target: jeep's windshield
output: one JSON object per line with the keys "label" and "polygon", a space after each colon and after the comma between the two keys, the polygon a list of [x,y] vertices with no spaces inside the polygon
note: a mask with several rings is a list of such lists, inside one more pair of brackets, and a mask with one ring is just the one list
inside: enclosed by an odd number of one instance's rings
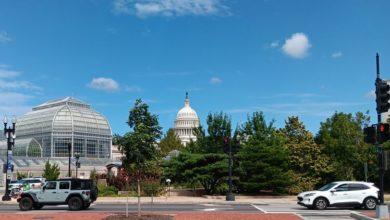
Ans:
{"label": "jeep's windshield", "polygon": [[336,185],[338,184],[336,183],[331,183],[327,184],[322,187],[317,190],[319,191],[326,191],[332,188]]}

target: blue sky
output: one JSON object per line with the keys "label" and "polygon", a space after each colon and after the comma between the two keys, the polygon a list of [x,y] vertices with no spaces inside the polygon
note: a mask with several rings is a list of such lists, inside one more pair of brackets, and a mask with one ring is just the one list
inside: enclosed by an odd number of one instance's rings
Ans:
{"label": "blue sky", "polygon": [[110,0],[60,1],[44,0],[9,1],[1,0],[0,5],[0,114],[19,115],[29,111],[31,107],[51,99],[67,96],[73,96],[92,104],[96,110],[107,116],[115,133],[122,134],[128,130],[126,123],[129,109],[136,98],[140,97],[150,104],[152,111],[159,115],[160,122],[165,131],[172,126],[177,111],[182,107],[186,90],[190,93],[191,103],[204,125],[206,115],[210,112],[223,111],[231,115],[234,125],[245,121],[248,113],[255,111],[263,111],[269,120],[276,119],[276,126],[283,126],[285,118],[290,115],[299,115],[310,130],[317,133],[321,122],[336,111],[352,112],[369,110],[373,116],[375,108],[372,92],[375,75],[375,53],[380,52],[383,78],[390,78],[390,12],[390,1],[383,0],[371,1],[364,0],[324,1],[300,0],[293,1],[271,0]]}

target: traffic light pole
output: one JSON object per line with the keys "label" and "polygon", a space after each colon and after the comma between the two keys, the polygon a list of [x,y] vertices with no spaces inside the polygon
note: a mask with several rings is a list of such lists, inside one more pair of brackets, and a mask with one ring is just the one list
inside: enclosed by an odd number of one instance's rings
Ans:
{"label": "traffic light pole", "polygon": [[[379,201],[379,204],[376,209],[376,217],[380,219],[388,219],[389,215],[388,206],[384,204],[384,175],[383,150],[381,145],[380,144],[381,140],[378,140],[380,137],[376,139],[376,145],[378,157],[379,173],[379,187],[380,189],[378,197]],[[377,96],[382,94],[377,94],[380,93],[380,88],[378,89],[379,86],[382,81],[380,77],[379,60],[379,56],[377,52],[376,57],[376,86]],[[377,107],[377,112],[378,126],[380,126],[381,122],[381,109]]]}

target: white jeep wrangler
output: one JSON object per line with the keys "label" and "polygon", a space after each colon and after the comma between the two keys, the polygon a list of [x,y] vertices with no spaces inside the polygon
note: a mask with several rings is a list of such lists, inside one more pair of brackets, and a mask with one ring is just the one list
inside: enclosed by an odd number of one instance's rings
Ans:
{"label": "white jeep wrangler", "polygon": [[90,204],[96,200],[98,192],[95,184],[91,180],[79,179],[61,179],[59,180],[46,182],[40,189],[34,189],[26,191],[21,194],[17,200],[18,201],[20,210],[25,211],[33,209],[40,209],[46,205],[63,205],[67,204],[70,210],[74,211],[89,208]]}

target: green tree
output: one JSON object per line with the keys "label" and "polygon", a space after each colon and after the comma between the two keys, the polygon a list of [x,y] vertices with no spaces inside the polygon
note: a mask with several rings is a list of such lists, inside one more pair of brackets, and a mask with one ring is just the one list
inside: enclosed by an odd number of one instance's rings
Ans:
{"label": "green tree", "polygon": [[231,138],[231,119],[225,114],[221,112],[220,113],[210,114],[207,117],[207,132],[201,127],[194,130],[197,137],[197,141],[189,143],[183,151],[179,155],[166,162],[164,172],[164,176],[171,179],[173,183],[180,183],[195,186],[200,184],[205,190],[207,194],[212,194],[223,193],[227,187],[226,181],[228,166],[228,159],[227,155],[224,151],[225,144],[224,141],[227,138]]}
{"label": "green tree", "polygon": [[48,181],[57,180],[60,174],[60,170],[58,164],[54,163],[55,164],[50,164],[49,160],[47,161],[46,161],[44,170],[42,176],[43,177]]}
{"label": "green tree", "polygon": [[96,169],[94,167],[90,173],[90,178],[93,182],[97,183],[98,181],[98,174]]}
{"label": "green tree", "polygon": [[27,173],[18,172],[17,170],[17,180],[20,180],[24,178],[27,178]]}
{"label": "green tree", "polygon": [[161,137],[161,128],[158,122],[158,117],[149,112],[149,106],[140,99],[135,100],[134,108],[130,109],[127,125],[128,124],[131,130],[123,136],[119,141],[119,148],[124,155],[122,161],[125,168],[130,174],[134,174],[137,181],[138,205],[138,214],[140,217],[140,195],[141,191],[140,186],[140,182],[151,169],[151,165],[156,167],[159,153],[156,148],[157,144],[157,140]]}
{"label": "green tree", "polygon": [[159,144],[159,147],[163,156],[165,156],[170,152],[173,150],[182,150],[183,146],[180,140],[173,129],[169,129],[166,134],[161,140]]}
{"label": "green tree", "polygon": [[364,180],[364,163],[367,162],[370,164],[375,163],[374,160],[375,155],[372,154],[373,148],[363,142],[363,133],[362,128],[368,124],[370,119],[366,114],[359,112],[354,115],[340,112],[341,113],[336,112],[335,114],[322,123],[319,131],[315,139],[317,144],[318,144],[324,149],[324,153],[331,159],[330,164],[334,169],[334,172],[327,176],[327,182],[337,180],[357,180],[355,179]]}
{"label": "green tree", "polygon": [[317,186],[323,183],[322,178],[332,171],[328,165],[329,163],[329,157],[323,153],[321,147],[315,143],[312,133],[308,131],[298,117],[292,116],[285,121],[285,127],[280,130],[284,135],[286,140],[285,145],[288,152],[288,159],[289,167],[293,172],[292,177],[295,184],[291,184],[290,193],[297,193],[303,191],[313,190]]}
{"label": "green tree", "polygon": [[291,184],[289,168],[288,165],[288,152],[284,146],[285,141],[282,134],[278,133],[273,125],[273,121],[268,124],[266,122],[262,112],[255,112],[252,116],[248,116],[248,120],[239,131],[242,142],[241,150],[238,153],[239,168],[240,174],[240,187],[243,192],[257,193],[263,190],[271,191],[275,193],[285,193],[290,185]]}

